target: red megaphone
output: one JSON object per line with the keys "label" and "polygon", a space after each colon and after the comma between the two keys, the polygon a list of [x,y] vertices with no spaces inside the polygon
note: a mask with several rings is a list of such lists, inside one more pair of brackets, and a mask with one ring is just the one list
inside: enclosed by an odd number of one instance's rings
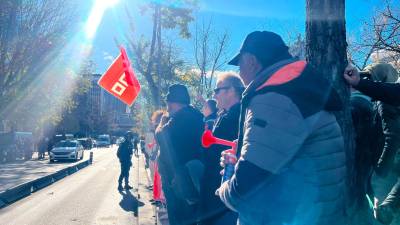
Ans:
{"label": "red megaphone", "polygon": [[155,139],[153,142],[148,144],[148,148],[152,149],[156,144],[156,143]]}
{"label": "red megaphone", "polygon": [[209,130],[205,130],[202,137],[202,146],[206,148],[207,148],[214,144],[218,144],[232,147],[233,149],[235,145],[235,143],[234,142],[214,137],[211,131]]}

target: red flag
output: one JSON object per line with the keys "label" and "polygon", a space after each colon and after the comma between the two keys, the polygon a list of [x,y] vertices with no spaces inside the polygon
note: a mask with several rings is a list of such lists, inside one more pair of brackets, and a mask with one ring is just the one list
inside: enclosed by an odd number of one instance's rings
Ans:
{"label": "red flag", "polygon": [[108,92],[122,101],[127,105],[131,106],[137,97],[140,91],[140,85],[131,67],[129,60],[123,47],[121,47],[121,53],[108,69],[103,76],[99,79],[98,84]]}
{"label": "red flag", "polygon": [[134,85],[134,78],[135,76],[130,64],[129,60],[126,53],[125,49],[121,46],[120,48],[122,60],[123,62],[123,67],[125,72],[126,78],[127,83],[132,86]]}

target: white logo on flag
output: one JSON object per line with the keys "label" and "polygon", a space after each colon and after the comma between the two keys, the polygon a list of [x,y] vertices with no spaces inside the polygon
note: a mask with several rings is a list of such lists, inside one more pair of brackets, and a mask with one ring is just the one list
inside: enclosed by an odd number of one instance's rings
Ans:
{"label": "white logo on flag", "polygon": [[119,96],[121,96],[124,92],[126,89],[128,85],[125,78],[125,73],[123,73],[120,77],[118,81],[114,84],[111,90],[113,92]]}

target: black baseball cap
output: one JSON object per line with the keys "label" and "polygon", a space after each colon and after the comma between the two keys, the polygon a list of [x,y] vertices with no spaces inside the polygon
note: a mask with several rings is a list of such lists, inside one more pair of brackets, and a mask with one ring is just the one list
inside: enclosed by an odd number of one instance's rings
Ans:
{"label": "black baseball cap", "polygon": [[265,66],[270,65],[282,59],[291,57],[288,51],[288,47],[279,35],[273,32],[267,31],[254,31],[246,36],[245,40],[244,40],[240,49],[239,53],[228,62],[229,65],[233,65],[238,66],[240,55],[247,52],[252,54],[256,56],[259,61]]}

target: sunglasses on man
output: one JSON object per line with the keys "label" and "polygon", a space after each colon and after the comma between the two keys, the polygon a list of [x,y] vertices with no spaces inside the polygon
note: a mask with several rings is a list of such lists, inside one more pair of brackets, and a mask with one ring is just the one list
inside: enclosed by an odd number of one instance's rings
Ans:
{"label": "sunglasses on man", "polygon": [[231,88],[231,86],[226,86],[228,87],[223,87],[215,88],[214,91],[215,94],[220,94],[218,93],[222,90],[227,90]]}

